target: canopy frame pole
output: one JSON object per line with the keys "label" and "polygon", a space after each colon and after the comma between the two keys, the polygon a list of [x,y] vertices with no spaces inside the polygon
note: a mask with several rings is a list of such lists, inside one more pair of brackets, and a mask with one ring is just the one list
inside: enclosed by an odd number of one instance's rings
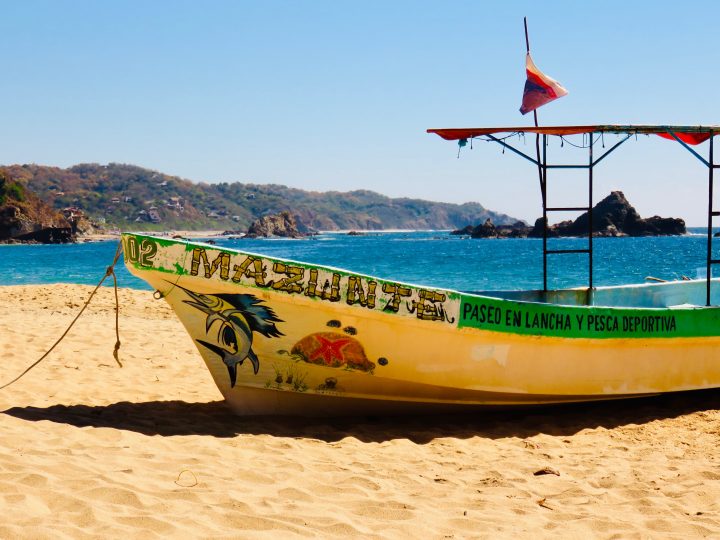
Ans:
{"label": "canopy frame pole", "polygon": [[[679,138],[673,131],[669,130],[666,132],[671,135],[673,138],[675,140],[693,155],[705,165],[711,168],[711,164],[697,152],[693,149],[686,143]],[[710,140],[712,141],[713,132],[709,132],[711,133]],[[712,142],[711,146],[712,149]]]}
{"label": "canopy frame pole", "polygon": [[547,215],[548,211],[547,200],[547,135],[543,134],[543,148],[541,170],[540,178],[541,184],[541,194],[543,214],[542,218],[543,222],[543,241],[542,245],[543,249],[543,291],[548,292],[547,279],[547,261],[548,251],[547,247],[548,233],[548,220]]}
{"label": "canopy frame pole", "polygon": [[[543,255],[543,292],[548,293],[548,255],[553,254],[586,253],[588,257],[588,285],[586,297],[586,302],[589,306],[592,301],[593,277],[593,178],[593,171],[595,163],[593,153],[593,132],[589,132],[590,140],[588,147],[588,165],[547,165],[547,134],[543,134],[543,149],[540,167],[542,171],[541,181],[543,237],[542,247]],[[548,207],[547,202],[547,171],[552,168],[588,169],[588,207]],[[588,216],[588,243],[586,248],[578,249],[548,249],[548,234],[549,230],[548,213],[553,211],[586,211]],[[629,137],[618,143],[601,157],[601,159],[618,147]]]}
{"label": "canopy frame pole", "polygon": [[707,227],[706,269],[706,306],[711,306],[711,291],[712,269],[712,264],[720,264],[720,259],[713,259],[712,254],[712,243],[713,234],[712,230],[713,222],[713,217],[720,215],[720,212],[714,211],[714,170],[719,167],[714,163],[714,139],[715,131],[709,130],[709,155],[707,160],[678,137],[671,129],[666,132],[675,140],[708,168],[708,194]]}
{"label": "canopy frame pole", "polygon": [[632,137],[632,134],[627,134],[626,137],[618,142],[609,149],[596,160],[591,162],[591,167],[595,166],[602,161],[606,157],[624,143]]}
{"label": "canopy frame pole", "polygon": [[707,242],[706,284],[706,305],[711,306],[711,290],[712,264],[720,262],[712,259],[712,241],[713,235],[712,231],[713,217],[720,213],[713,211],[714,203],[714,155],[713,132],[710,133],[709,146],[708,179],[708,219]]}
{"label": "canopy frame pole", "polygon": [[[487,139],[498,144],[529,161],[541,169],[545,167],[549,169],[587,169],[598,164],[611,153],[632,137],[632,134],[627,135],[626,137],[614,145],[597,159],[590,164],[568,164],[548,165],[542,163],[542,159],[538,160],[523,152],[491,134],[487,134],[482,136],[487,138]],[[540,181],[542,187],[542,175]],[[707,164],[704,159],[701,160]]]}
{"label": "canopy frame pole", "polygon": [[[588,289],[588,305],[590,305],[590,297],[593,286],[593,170],[594,166],[593,157],[593,134],[592,131],[589,135],[589,143],[588,147],[589,151],[588,184],[588,270],[589,282]],[[611,149],[608,153],[618,146],[617,144],[613,149]]]}
{"label": "canopy frame pole", "polygon": [[487,137],[491,140],[501,145],[505,148],[513,152],[529,161],[537,166],[540,166],[540,162],[519,150],[510,145],[506,143],[502,140],[495,137],[491,134],[488,134]]}

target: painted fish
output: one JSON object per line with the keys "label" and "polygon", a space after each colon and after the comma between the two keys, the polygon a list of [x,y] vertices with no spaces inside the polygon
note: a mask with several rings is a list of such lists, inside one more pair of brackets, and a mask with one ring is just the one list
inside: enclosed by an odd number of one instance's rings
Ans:
{"label": "painted fish", "polygon": [[246,358],[252,363],[254,374],[257,374],[260,366],[259,358],[252,349],[253,332],[258,332],[267,337],[278,337],[283,335],[274,323],[281,321],[270,307],[261,305],[261,301],[252,295],[242,294],[225,294],[211,295],[199,294],[179,286],[191,299],[183,302],[206,314],[206,332],[208,336],[214,324],[219,322],[217,344],[198,339],[196,341],[219,356],[227,368],[230,379],[231,387],[235,387],[237,376],[237,366],[242,365]]}

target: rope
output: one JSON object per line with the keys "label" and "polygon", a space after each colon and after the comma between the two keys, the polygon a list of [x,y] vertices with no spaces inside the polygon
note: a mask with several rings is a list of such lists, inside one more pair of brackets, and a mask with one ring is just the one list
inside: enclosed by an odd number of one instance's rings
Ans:
{"label": "rope", "polygon": [[[172,290],[176,287],[183,274],[179,273],[177,278],[171,285],[170,289],[163,293],[163,292],[159,290],[155,290],[153,293],[153,298],[156,300],[160,300],[164,298],[169,295]],[[186,248],[182,264],[182,268],[185,268],[185,263],[186,263],[189,251],[187,245],[187,241],[185,241]],[[459,152],[458,157],[459,159]]]}
{"label": "rope", "polygon": [[[568,139],[561,135],[559,136],[561,140],[561,144],[566,143],[576,148],[584,149],[590,147],[585,136],[587,134],[583,134],[583,144],[579,145],[572,142]],[[593,139],[590,139],[591,143],[594,145],[602,138],[602,133]],[[604,145],[604,138],[603,143]]]}
{"label": "rope", "polygon": [[18,381],[30,371],[44,360],[66,336],[88,306],[94,296],[107,277],[112,276],[114,283],[114,290],[116,303],[115,316],[116,342],[114,347],[113,356],[120,367],[123,367],[118,354],[119,349],[121,344],[119,334],[119,301],[117,287],[117,278],[114,269],[122,253],[122,242],[119,242],[112,264],[106,270],[105,274],[90,295],[82,308],[58,340],[36,361],[28,367],[19,375],[11,381],[1,386],[0,390],[4,389]]}

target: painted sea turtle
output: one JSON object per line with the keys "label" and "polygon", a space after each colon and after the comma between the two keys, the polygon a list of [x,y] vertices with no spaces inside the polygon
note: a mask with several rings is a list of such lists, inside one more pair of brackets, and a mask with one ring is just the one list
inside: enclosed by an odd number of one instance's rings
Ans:
{"label": "painted sea turtle", "polygon": [[302,357],[306,362],[333,367],[345,367],[366,371],[374,370],[375,364],[369,361],[362,345],[356,338],[336,332],[318,332],[305,336],[292,347],[291,353]]}

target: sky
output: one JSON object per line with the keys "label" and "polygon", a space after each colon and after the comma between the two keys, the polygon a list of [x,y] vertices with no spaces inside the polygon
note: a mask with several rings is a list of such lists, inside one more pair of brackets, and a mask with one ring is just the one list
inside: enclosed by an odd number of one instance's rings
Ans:
{"label": "sky", "polygon": [[[570,94],[538,110],[540,125],[605,124],[720,124],[717,28],[720,3],[712,1],[505,2],[396,0],[336,1],[139,1],[5,0],[0,19],[0,123],[0,164],[29,163],[65,167],[80,163],[130,163],[195,181],[273,183],[314,191],[369,189],[386,195],[459,203],[476,201],[491,209],[530,221],[542,214],[536,168],[490,143],[476,142],[458,155],[456,144],[426,133],[427,128],[531,125],[533,118],[518,113],[525,79],[523,16],[528,17],[531,51],[537,67],[566,86]],[[678,144],[642,135],[624,145],[595,170],[595,201],[620,188],[641,214],[683,217],[689,225],[705,225],[707,208],[707,169]],[[586,205],[586,177],[579,171],[549,174],[549,205]],[[587,158],[552,140],[548,156],[564,163]],[[522,150],[534,152],[533,140],[514,142]]]}

